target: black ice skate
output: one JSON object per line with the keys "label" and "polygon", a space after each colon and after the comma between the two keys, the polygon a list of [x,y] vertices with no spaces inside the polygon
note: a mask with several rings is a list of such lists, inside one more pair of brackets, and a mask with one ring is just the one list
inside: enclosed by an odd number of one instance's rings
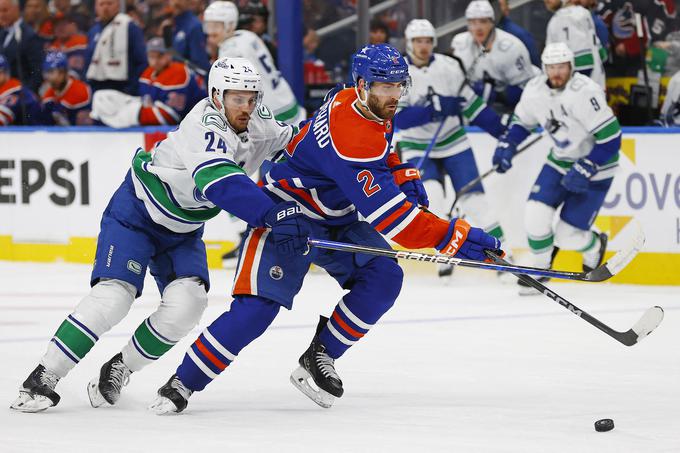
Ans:
{"label": "black ice skate", "polygon": [[595,251],[590,253],[583,253],[583,272],[589,272],[601,265],[603,261],[608,241],[608,237],[607,234],[601,232],[598,236],[599,244],[599,249],[595,249]]}
{"label": "black ice skate", "polygon": [[122,362],[122,353],[119,353],[102,366],[99,376],[91,380],[87,387],[89,397],[92,407],[96,408],[106,404],[114,406],[120,397],[122,387],[128,384],[130,375],[133,372]]}
{"label": "black ice skate", "polygon": [[[519,287],[519,295],[525,296],[528,295],[537,295],[541,294],[539,291],[525,283],[520,280],[516,280]],[[549,268],[552,268],[556,256],[559,251],[559,247],[553,247],[550,261]],[[537,277],[535,278],[540,284],[545,284],[550,281],[550,277]]]}
{"label": "black ice skate", "polygon": [[[334,359],[329,356],[325,351],[325,347],[319,342],[319,334],[328,322],[328,318],[320,316],[320,320],[314,337],[309,347],[302,355],[299,359],[299,363],[300,367],[293,371],[290,378],[292,384],[321,407],[330,408],[334,401],[335,397],[341,397],[344,391],[342,386],[342,382],[334,367]],[[311,377],[317,388],[314,388],[309,381]]]}
{"label": "black ice skate", "polygon": [[182,412],[187,407],[189,398],[194,391],[186,387],[176,375],[172,375],[166,384],[161,387],[158,391],[158,398],[147,408],[158,415],[168,415]]}
{"label": "black ice skate", "polygon": [[59,380],[59,376],[48,370],[42,365],[38,365],[35,369],[24,382],[19,392],[19,396],[10,407],[14,410],[31,413],[43,411],[50,407],[55,406],[59,403],[60,397],[54,390]]}

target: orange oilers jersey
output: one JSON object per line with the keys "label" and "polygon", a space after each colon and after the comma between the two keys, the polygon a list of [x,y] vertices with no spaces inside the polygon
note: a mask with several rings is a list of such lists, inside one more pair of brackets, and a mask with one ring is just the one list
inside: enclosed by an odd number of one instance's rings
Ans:
{"label": "orange oilers jersey", "polygon": [[51,118],[55,124],[62,125],[83,125],[92,124],[89,116],[89,112],[91,108],[92,96],[90,87],[84,82],[69,76],[68,82],[62,91],[57,92],[51,87],[44,93],[42,101],[44,110],[46,114],[48,123]]}
{"label": "orange oilers jersey", "polygon": [[367,119],[357,108],[357,97],[354,89],[346,89],[339,92],[319,109],[311,121],[305,125],[287,147],[288,160],[275,165],[264,178],[264,188],[278,199],[298,201],[307,216],[323,224],[340,226],[356,222],[360,213],[378,232],[395,242],[409,248],[424,248],[433,247],[441,241],[447,232],[449,223],[409,202],[396,184],[392,174],[386,163],[393,134],[391,120],[380,122]]}
{"label": "orange oilers jersey", "polygon": [[143,99],[143,105],[140,111],[140,125],[149,125],[177,124],[199,100],[206,96],[193,73],[183,63],[173,62],[157,75],[152,67],[147,67],[141,75],[139,89],[140,95]]}
{"label": "orange oilers jersey", "polygon": [[0,126],[13,125],[29,125],[40,124],[41,120],[41,110],[38,100],[32,91],[22,86],[19,80],[14,78],[10,78],[2,85],[0,85]]}

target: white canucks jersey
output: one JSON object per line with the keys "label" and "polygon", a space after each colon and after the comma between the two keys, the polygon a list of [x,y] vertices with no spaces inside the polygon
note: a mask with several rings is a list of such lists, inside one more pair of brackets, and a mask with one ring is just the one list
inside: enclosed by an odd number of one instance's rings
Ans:
{"label": "white canucks jersey", "polygon": [[677,72],[668,83],[666,95],[660,112],[661,119],[664,124],[668,126],[680,126],[680,72]]}
{"label": "white canucks jersey", "polygon": [[[562,173],[566,172],[576,160],[588,155],[596,143],[601,144],[612,140],[621,135],[621,129],[617,119],[606,102],[605,94],[599,85],[585,75],[576,72],[561,91],[550,88],[545,75],[538,76],[530,81],[525,88],[520,100],[515,109],[512,123],[518,123],[529,130],[541,125],[553,140],[547,163]],[[600,167],[600,171],[595,175],[594,180],[606,179],[612,177],[617,166],[619,157],[618,152],[614,157]]]}
{"label": "white canucks jersey", "polygon": [[255,33],[245,30],[237,30],[232,36],[221,43],[218,52],[218,57],[242,57],[248,59],[256,68],[262,78],[264,89],[263,103],[271,108],[277,120],[296,125],[307,117],[304,107],[299,106],[291,88],[288,83],[275,66],[272,56],[264,43]]}
{"label": "white canucks jersey", "polygon": [[576,5],[570,5],[561,8],[554,14],[548,23],[546,37],[546,44],[564,41],[574,54],[576,71],[591,70],[590,77],[604,89],[605,85],[605,74],[602,60],[599,52],[601,45],[597,36],[595,26],[590,12],[582,6]]}
{"label": "white canucks jersey", "polygon": [[[411,63],[409,58],[409,73],[412,79],[412,85],[407,94],[400,99],[399,104],[400,109],[410,106],[427,106],[430,102],[430,97],[432,93],[442,96],[460,96],[465,98],[463,109],[463,115],[468,121],[472,121],[485,106],[483,100],[475,94],[471,87],[466,83],[465,76],[458,62],[449,56],[435,53],[428,65],[419,68]],[[471,147],[459,117],[449,116],[444,120],[444,124],[437,138],[436,143],[430,154],[430,158],[443,158],[459,153]],[[403,130],[398,130],[395,134],[393,141],[402,152],[402,159],[407,160],[423,153],[434,136],[441,122],[437,121]]]}
{"label": "white canucks jersey", "polygon": [[289,142],[296,132],[296,128],[276,121],[268,108],[262,105],[252,114],[247,131],[237,134],[206,97],[197,104],[173,131],[149,153],[139,148],[132,161],[132,173],[136,194],[143,202],[152,219],[157,223],[175,232],[182,233],[193,231],[202,226],[204,222],[217,215],[221,210],[205,198],[203,194],[209,186],[230,176],[255,174],[265,159],[273,159]]}
{"label": "white canucks jersey", "polygon": [[489,51],[485,52],[468,31],[455,35],[452,40],[451,45],[454,55],[462,60],[466,70],[468,79],[472,82],[489,79],[494,79],[496,89],[502,91],[506,85],[513,85],[522,87],[531,79],[540,73],[540,69],[532,65],[528,51],[524,44],[516,37],[500,29],[496,28],[493,42]]}

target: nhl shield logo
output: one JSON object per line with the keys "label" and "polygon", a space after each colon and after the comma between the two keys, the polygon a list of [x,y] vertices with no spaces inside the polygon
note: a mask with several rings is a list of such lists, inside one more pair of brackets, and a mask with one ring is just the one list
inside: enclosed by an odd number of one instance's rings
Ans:
{"label": "nhl shield logo", "polygon": [[270,277],[275,280],[280,280],[284,277],[284,273],[281,267],[275,265],[270,268],[269,273]]}

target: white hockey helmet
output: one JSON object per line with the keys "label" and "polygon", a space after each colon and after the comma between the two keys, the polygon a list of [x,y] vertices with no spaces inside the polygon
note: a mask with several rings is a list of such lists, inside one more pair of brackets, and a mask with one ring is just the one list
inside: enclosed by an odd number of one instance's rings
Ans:
{"label": "white hockey helmet", "polygon": [[236,5],[230,1],[223,1],[219,0],[209,4],[204,11],[203,18],[203,24],[204,32],[207,32],[205,22],[218,22],[224,24],[225,30],[230,31],[235,30],[238,23],[239,12]]}
{"label": "white hockey helmet", "polygon": [[571,72],[573,75],[574,69],[574,54],[565,42],[557,42],[555,43],[551,43],[546,45],[541,56],[542,66],[543,71],[545,74],[547,65],[563,63],[570,63],[571,67]]}
{"label": "white hockey helmet", "polygon": [[465,12],[465,16],[466,20],[475,19],[490,19],[495,22],[495,13],[493,8],[489,1],[485,0],[472,0],[467,7]]}
{"label": "white hockey helmet", "polygon": [[257,106],[262,102],[263,92],[261,77],[254,65],[248,59],[237,57],[223,57],[216,60],[212,65],[208,77],[208,93],[211,104],[219,111],[224,114],[224,109],[216,105],[212,96],[216,93],[219,100],[223,101],[225,93],[229,90],[233,90],[254,91],[258,93],[257,100]]}
{"label": "white hockey helmet", "polygon": [[431,22],[426,19],[412,19],[407,25],[405,31],[406,49],[408,54],[412,56],[413,50],[412,40],[415,38],[424,37],[433,38],[433,46],[436,47],[437,43],[437,38],[435,29]]}

